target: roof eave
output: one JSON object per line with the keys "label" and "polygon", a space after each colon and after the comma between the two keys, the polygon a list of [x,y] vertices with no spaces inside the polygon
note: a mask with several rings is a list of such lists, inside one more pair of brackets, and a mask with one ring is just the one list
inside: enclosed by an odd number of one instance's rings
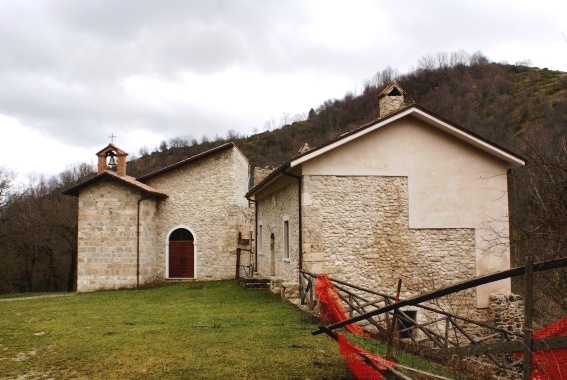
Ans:
{"label": "roof eave", "polygon": [[215,154],[221,152],[230,148],[236,148],[236,146],[233,142],[229,142],[219,146],[177,162],[152,172],[144,175],[137,178],[138,181],[144,181],[174,169],[185,165],[191,163],[196,162],[200,160]]}
{"label": "roof eave", "polygon": [[289,162],[290,161],[286,161],[273,171],[261,181],[253,187],[246,193],[245,198],[249,199],[257,194],[257,193],[278,180],[283,174],[282,174],[286,169],[290,167]]}
{"label": "roof eave", "polygon": [[527,163],[525,159],[490,141],[469,131],[463,129],[435,115],[432,115],[429,111],[416,107],[412,112],[413,116],[421,120],[434,124],[438,127],[451,135],[476,147],[506,162],[513,167],[518,167],[523,166]]}
{"label": "roof eave", "polygon": [[[103,177],[106,177],[118,180],[119,181],[124,184],[139,190],[147,194],[153,195],[160,198],[166,198],[169,196],[167,194],[160,192],[156,190],[151,190],[131,182],[123,178],[119,175],[115,175],[108,172],[109,171],[104,171],[95,176],[90,178],[71,187],[62,191],[62,195],[79,196],[81,189],[99,180]],[[142,184],[140,184],[146,186],[148,185]]]}
{"label": "roof eave", "polygon": [[110,143],[104,148],[99,151],[100,152],[95,153],[95,155],[99,155],[103,152],[109,149],[109,148],[115,151],[116,151],[117,155],[127,155],[129,154],[122,150],[112,143]]}
{"label": "roof eave", "polygon": [[393,113],[383,118],[375,120],[352,131],[346,133],[341,137],[327,144],[309,151],[302,155],[290,161],[290,168],[296,167],[314,158],[362,136],[372,132],[384,126],[407,116],[413,116],[428,123],[433,125],[449,134],[478,148],[506,162],[512,167],[517,167],[525,165],[526,161],[522,158],[471,132],[459,127],[416,105],[409,105],[409,106]]}

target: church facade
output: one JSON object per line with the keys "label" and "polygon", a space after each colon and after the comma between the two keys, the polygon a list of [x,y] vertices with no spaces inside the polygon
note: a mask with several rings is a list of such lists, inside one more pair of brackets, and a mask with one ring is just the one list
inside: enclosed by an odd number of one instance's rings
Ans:
{"label": "church facade", "polygon": [[213,280],[233,277],[236,250],[235,245],[237,233],[250,231],[251,210],[244,195],[249,187],[250,175],[248,160],[233,143],[228,143],[141,177],[134,178],[126,174],[126,154],[112,143],[98,153],[98,175],[66,190],[64,194],[76,196],[78,200],[77,292],[132,287],[168,279],[194,279]]}

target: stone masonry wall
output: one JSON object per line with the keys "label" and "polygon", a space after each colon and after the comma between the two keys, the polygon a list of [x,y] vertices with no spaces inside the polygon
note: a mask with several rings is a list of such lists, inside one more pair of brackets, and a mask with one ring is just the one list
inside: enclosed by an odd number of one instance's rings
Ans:
{"label": "stone masonry wall", "polygon": [[[299,240],[298,197],[297,186],[294,181],[285,187],[276,191],[269,196],[258,201],[256,207],[258,207],[258,225],[261,226],[262,236],[258,236],[258,272],[263,275],[270,276],[272,273],[272,248],[274,253],[274,262],[275,276],[286,282],[298,282]],[[284,218],[288,218],[289,222],[289,237],[290,255],[289,259],[284,259],[283,255],[284,237],[283,239],[284,228],[283,226]],[[274,233],[274,244],[271,248],[271,242],[270,235]],[[260,226],[258,230],[260,234]]]}
{"label": "stone masonry wall", "polygon": [[393,112],[403,107],[404,105],[404,96],[385,96],[379,100],[379,107],[380,117],[384,117]]}
{"label": "stone masonry wall", "polygon": [[[79,197],[78,228],[78,256],[77,291],[88,291],[109,288],[131,287],[136,285],[136,248],[137,202],[142,196],[141,192],[121,183],[107,179],[101,179],[96,185],[87,187],[82,190]],[[153,240],[148,234],[150,230],[155,229],[155,204],[153,200],[148,200],[141,215],[142,227],[141,251],[151,254],[147,257],[141,257],[141,266],[147,272],[153,272],[151,253],[153,249]]]}
{"label": "stone masonry wall", "polygon": [[504,330],[522,335],[522,331],[524,322],[524,302],[521,296],[513,294],[490,294],[491,306],[490,308],[495,326]]}
{"label": "stone masonry wall", "polygon": [[[304,268],[315,273],[325,273],[340,279],[387,294],[394,294],[398,278],[403,278],[401,298],[405,298],[475,276],[475,229],[410,229],[408,219],[408,186],[406,177],[353,176],[304,176],[303,189]],[[475,302],[474,290],[449,297],[445,297],[437,302],[445,309],[462,315],[462,311],[471,311]]]}
{"label": "stone masonry wall", "polygon": [[253,176],[253,186],[254,186],[260,182],[272,172],[276,168],[267,166],[263,168],[259,167],[254,167]]}
{"label": "stone masonry wall", "polygon": [[[238,224],[251,219],[249,216],[242,217],[242,213],[250,213],[247,201],[244,197],[249,182],[247,161],[237,149],[230,149],[207,158],[172,170],[148,180],[148,184],[167,194],[168,198],[160,202],[158,206],[157,250],[158,254],[157,260],[162,266],[162,274],[166,276],[166,265],[167,245],[169,234],[175,229],[181,227],[188,228],[194,236],[196,264],[195,269],[195,277],[201,279],[220,279],[233,277],[235,272],[236,258],[236,242],[237,234],[241,228]],[[249,226],[243,229],[249,230]]]}
{"label": "stone masonry wall", "polygon": [[237,149],[233,149],[232,153],[234,168],[233,167],[235,189],[233,194],[234,200],[234,205],[231,212],[234,215],[229,224],[235,228],[234,242],[236,242],[236,236],[240,231],[243,237],[248,237],[253,230],[254,226],[254,208],[245,197],[245,195],[248,191],[250,186],[250,176],[253,175],[250,171],[250,167],[248,159]]}
{"label": "stone masonry wall", "polygon": [[162,265],[157,260],[156,230],[157,228],[157,212],[156,201],[152,198],[144,200],[140,204],[140,280],[141,284],[151,283],[163,279],[163,272],[161,269]]}

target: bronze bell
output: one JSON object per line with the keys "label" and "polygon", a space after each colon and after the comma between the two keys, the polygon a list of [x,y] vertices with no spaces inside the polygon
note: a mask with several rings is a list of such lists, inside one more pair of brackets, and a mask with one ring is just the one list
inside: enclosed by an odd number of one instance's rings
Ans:
{"label": "bronze bell", "polygon": [[107,164],[108,169],[115,170],[116,170],[117,163],[116,160],[116,156],[114,152],[108,152],[107,155],[107,157],[109,157]]}

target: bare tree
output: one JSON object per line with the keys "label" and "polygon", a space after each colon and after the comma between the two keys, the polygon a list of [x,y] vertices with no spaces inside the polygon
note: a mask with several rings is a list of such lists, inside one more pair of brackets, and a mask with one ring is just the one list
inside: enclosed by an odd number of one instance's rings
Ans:
{"label": "bare tree", "polygon": [[277,124],[275,118],[272,117],[264,122],[264,131],[269,131],[274,130],[277,128]]}
{"label": "bare tree", "polygon": [[435,55],[436,65],[437,63],[437,68],[441,69],[450,67],[449,66],[449,56],[447,52],[437,52]]}
{"label": "bare tree", "polygon": [[429,55],[423,55],[418,61],[418,70],[431,71],[435,69],[435,59],[433,56]]}
{"label": "bare tree", "polygon": [[242,138],[242,137],[239,133],[239,132],[234,129],[229,129],[226,134],[226,139],[227,141],[236,140]]}
{"label": "bare tree", "polygon": [[473,53],[470,58],[470,65],[480,65],[489,63],[489,59],[485,56],[484,55],[481,51],[476,51],[478,52]]}
{"label": "bare tree", "polygon": [[12,184],[15,178],[15,173],[7,168],[0,166],[0,207],[3,207],[7,201],[7,195],[8,191]]}
{"label": "bare tree", "polygon": [[281,116],[280,121],[281,126],[287,125],[290,124],[291,120],[291,117],[289,112],[283,112]]}
{"label": "bare tree", "polygon": [[295,122],[300,122],[306,120],[307,118],[306,114],[304,113],[298,114],[300,113],[297,113],[293,116],[292,121]]}
{"label": "bare tree", "polygon": [[3,216],[0,226],[0,251],[3,253],[0,258],[0,292],[15,291],[49,291],[72,290],[74,283],[74,274],[76,251],[76,222],[77,204],[75,200],[61,194],[62,186],[80,180],[83,173],[89,173],[92,168],[84,163],[70,168],[57,177],[46,178],[42,176],[32,178],[27,186],[17,193],[12,193],[1,211]]}
{"label": "bare tree", "polygon": [[140,147],[139,153],[142,157],[146,157],[147,156],[150,154],[149,149],[146,144],[141,149]]}
{"label": "bare tree", "polygon": [[[567,256],[567,140],[563,138],[558,144],[559,150],[542,149],[531,144],[526,154],[530,165],[517,172],[512,172],[511,190],[517,195],[510,206],[513,223],[511,231],[515,261],[514,265],[522,265],[525,255],[532,255],[535,261],[539,261]],[[567,310],[567,283],[565,279],[567,275],[567,271],[563,269],[540,273],[535,278],[536,283],[534,287],[536,307],[534,316],[542,323],[553,321],[564,315]]]}
{"label": "bare tree", "polygon": [[452,52],[451,51],[449,60],[450,62],[450,66],[454,68],[457,67],[463,67],[469,65],[469,64],[471,58],[469,53],[463,50],[459,50],[459,51]]}

